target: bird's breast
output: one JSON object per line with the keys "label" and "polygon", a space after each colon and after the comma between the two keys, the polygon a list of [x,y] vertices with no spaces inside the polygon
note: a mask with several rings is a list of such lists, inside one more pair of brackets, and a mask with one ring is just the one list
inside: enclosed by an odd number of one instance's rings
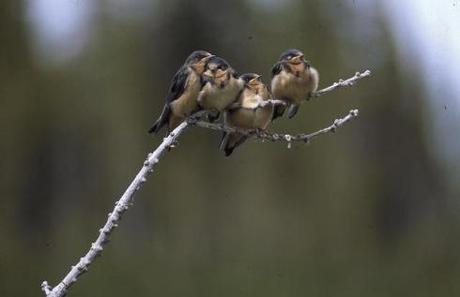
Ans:
{"label": "bird's breast", "polygon": [[217,109],[218,111],[222,111],[226,108],[233,102],[237,99],[237,97],[243,86],[243,83],[237,79],[232,78],[222,87],[215,85],[212,87],[207,88],[206,92],[207,92],[204,102],[202,104],[205,108],[212,109]]}
{"label": "bird's breast", "polygon": [[228,122],[230,125],[246,129],[266,129],[272,118],[273,112],[273,106],[269,105],[263,107],[258,107],[265,99],[260,95],[251,90],[246,88],[241,94],[239,98],[239,103],[242,105],[239,109],[229,112],[227,116]]}
{"label": "bird's breast", "polygon": [[259,105],[263,100],[263,98],[259,95],[250,90],[246,89],[245,89],[241,95],[240,101],[241,105],[243,108],[254,109],[258,107]]}
{"label": "bird's breast", "polygon": [[272,79],[272,83],[271,85],[273,94],[276,99],[292,101],[290,102],[294,103],[298,103],[305,99],[308,95],[311,89],[310,77],[306,71],[301,72],[297,75],[293,73],[289,73],[285,71],[282,71]]}
{"label": "bird's breast", "polygon": [[198,106],[197,99],[200,89],[201,84],[200,81],[200,77],[193,71],[189,76],[186,82],[184,92],[176,100],[172,101],[170,105],[172,110],[173,114],[179,117],[186,117],[197,110]]}

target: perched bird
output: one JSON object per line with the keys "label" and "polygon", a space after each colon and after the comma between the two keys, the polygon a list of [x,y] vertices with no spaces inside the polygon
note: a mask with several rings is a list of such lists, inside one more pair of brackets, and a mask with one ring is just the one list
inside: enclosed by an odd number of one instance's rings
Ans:
{"label": "perched bird", "polygon": [[[295,116],[301,103],[310,97],[312,92],[317,90],[319,82],[319,72],[309,64],[304,58],[304,54],[298,50],[294,49],[289,49],[282,53],[277,63],[272,68],[271,90],[274,98],[276,99],[285,101],[289,106],[288,113],[288,117],[291,118]],[[282,116],[286,108],[285,106],[279,105],[275,108],[274,117],[275,118]]]}
{"label": "perched bird", "polygon": [[[243,91],[240,94],[237,101],[238,105],[235,109],[230,109],[226,111],[224,117],[226,125],[238,128],[247,129],[256,129],[265,130],[270,123],[273,117],[273,105],[271,104],[263,106],[258,106],[266,100],[270,100],[271,96],[266,86],[261,80],[260,75],[253,73],[249,73],[241,76],[245,84]],[[248,137],[240,133],[228,133],[224,132],[220,148],[224,151],[226,156],[229,156],[237,146],[241,145]]]}
{"label": "perched bird", "polygon": [[198,103],[202,109],[214,112],[216,113],[210,116],[210,120],[214,120],[219,117],[220,112],[224,111],[225,109],[237,99],[238,95],[242,90],[244,86],[244,82],[238,75],[234,69],[223,59],[214,55],[208,61],[206,65],[206,69],[203,75],[203,86],[198,96]]}
{"label": "perched bird", "polygon": [[157,133],[164,125],[168,124],[168,132],[174,128],[187,117],[199,109],[197,98],[202,86],[202,77],[207,61],[214,56],[207,51],[197,50],[190,54],[183,65],[174,76],[170,85],[168,93],[165,100],[166,101],[161,115],[150,129],[148,133]]}

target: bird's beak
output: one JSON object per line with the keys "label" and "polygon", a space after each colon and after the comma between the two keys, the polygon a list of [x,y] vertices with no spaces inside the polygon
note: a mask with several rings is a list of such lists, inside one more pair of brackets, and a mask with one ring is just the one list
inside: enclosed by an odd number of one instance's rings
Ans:
{"label": "bird's beak", "polygon": [[205,62],[206,62],[213,57],[215,57],[215,55],[211,54],[210,55],[203,58],[202,60]]}
{"label": "bird's beak", "polygon": [[301,54],[297,56],[296,56],[291,60],[293,64],[299,64],[303,62],[304,60],[304,56],[305,55]]}

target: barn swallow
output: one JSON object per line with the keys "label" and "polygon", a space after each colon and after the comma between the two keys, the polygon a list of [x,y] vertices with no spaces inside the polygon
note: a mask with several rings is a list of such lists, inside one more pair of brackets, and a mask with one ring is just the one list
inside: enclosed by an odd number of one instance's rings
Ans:
{"label": "barn swallow", "polygon": [[[310,97],[312,93],[317,90],[319,82],[319,72],[308,63],[304,58],[304,54],[298,50],[294,49],[289,49],[282,53],[277,63],[272,68],[271,90],[274,98],[285,101],[289,106],[288,113],[288,117],[291,118],[295,116],[301,103]],[[287,107],[278,105],[275,109],[274,118],[282,116],[286,108]]]}
{"label": "barn swallow", "polygon": [[[245,84],[243,91],[239,95],[237,103],[239,103],[237,108],[227,110],[224,117],[226,125],[244,129],[256,129],[265,130],[270,123],[273,117],[273,105],[267,105],[263,107],[258,106],[260,103],[271,98],[271,96],[265,84],[261,80],[260,75],[253,73],[249,73],[241,76]],[[224,151],[226,156],[229,156],[237,146],[241,145],[247,138],[247,136],[237,133],[228,133],[224,132],[220,148]]]}
{"label": "barn swallow", "polygon": [[197,100],[200,107],[205,110],[216,112],[210,120],[215,119],[219,116],[220,112],[224,111],[230,104],[237,100],[239,93],[243,90],[244,82],[238,75],[234,69],[223,59],[213,55],[208,61],[206,65],[206,69],[203,75],[203,86],[198,96]]}
{"label": "barn swallow", "polygon": [[177,72],[174,76],[170,85],[168,93],[165,100],[166,101],[161,115],[150,129],[148,133],[157,133],[164,125],[168,124],[168,132],[175,128],[175,127],[187,117],[199,109],[197,98],[202,86],[202,75],[205,70],[205,66],[207,62],[213,55],[206,51],[198,50],[192,53],[186,60],[184,64]]}

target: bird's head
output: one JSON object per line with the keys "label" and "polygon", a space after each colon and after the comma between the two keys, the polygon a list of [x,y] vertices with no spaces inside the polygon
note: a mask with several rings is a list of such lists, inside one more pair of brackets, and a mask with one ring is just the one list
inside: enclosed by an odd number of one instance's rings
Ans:
{"label": "bird's head", "polygon": [[204,75],[214,79],[223,79],[230,76],[228,74],[230,73],[231,69],[230,65],[223,59],[219,57],[215,56],[213,56],[207,61],[206,68],[204,74]]}
{"label": "bird's head", "polygon": [[308,62],[306,60],[305,62],[304,54],[300,51],[296,49],[289,49],[282,53],[279,59],[280,62],[288,64],[295,66],[296,65],[304,64],[308,66]]}
{"label": "bird's head", "polygon": [[240,76],[240,77],[244,82],[246,87],[252,89],[257,89],[261,86],[263,86],[263,83],[261,79],[261,75],[254,73],[247,73]]}
{"label": "bird's head", "polygon": [[211,57],[215,57],[212,54],[206,51],[202,50],[197,50],[190,54],[188,58],[186,59],[185,63],[186,65],[191,67],[200,74],[204,72],[206,64]]}

